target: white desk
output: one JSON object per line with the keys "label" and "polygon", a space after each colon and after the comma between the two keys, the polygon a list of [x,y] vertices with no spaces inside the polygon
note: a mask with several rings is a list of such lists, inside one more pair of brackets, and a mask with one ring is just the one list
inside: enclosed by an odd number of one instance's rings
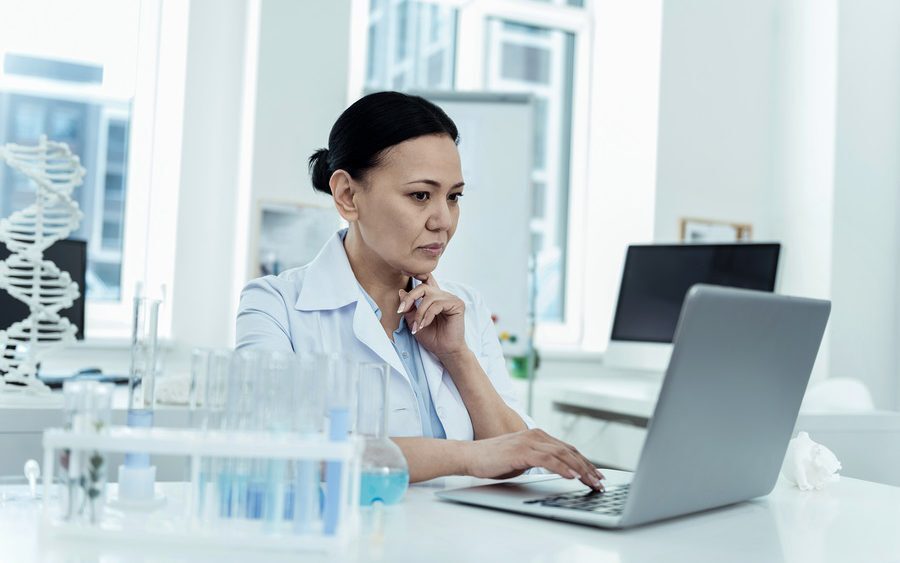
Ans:
{"label": "white desk", "polygon": [[[900,488],[844,478],[823,491],[803,493],[781,481],[768,497],[696,515],[625,531],[609,531],[443,502],[432,496],[436,486],[414,486],[401,505],[385,509],[383,520],[383,543],[373,539],[373,512],[363,511],[363,536],[342,559],[347,561],[422,562],[432,563],[470,561],[630,563],[635,562],[795,562],[900,561]],[[300,561],[299,554],[279,557],[269,553],[176,551],[160,546],[94,546],[70,541],[50,540],[38,543],[38,508],[32,503],[0,501],[0,560],[13,563],[48,562],[172,561],[217,562],[258,560],[275,561]],[[461,486],[475,482],[467,478],[446,479],[448,486]],[[302,561],[326,561],[326,557],[302,555]],[[0,493],[14,491],[14,487],[4,486]]]}
{"label": "white desk", "polygon": [[[15,397],[0,397],[0,476],[21,475],[23,465],[27,459],[43,460],[41,440],[43,431],[51,427],[59,427],[63,426],[62,396],[61,392],[55,391],[50,398],[44,399],[26,400]],[[166,405],[159,405],[155,413],[155,425],[167,427],[184,427],[188,425],[190,413],[186,407]],[[162,457],[154,461],[157,465],[157,475],[159,480],[175,480],[184,478],[184,464],[174,458]],[[125,424],[127,413],[127,386],[117,386],[113,399],[112,421],[116,424]],[[120,459],[117,455],[109,462],[118,464]],[[0,552],[0,563],[5,562]]]}
{"label": "white desk", "polygon": [[[616,439],[609,440],[590,453],[601,463],[618,463],[629,469],[634,469],[643,439],[643,431],[653,413],[662,386],[663,374],[639,371],[601,370],[597,377],[562,380],[551,382],[541,387],[545,402],[549,402],[554,412],[607,422],[623,423],[635,428],[624,438],[619,438],[619,442],[630,441],[627,452],[617,457],[608,451],[616,445]],[[811,412],[801,411],[794,431],[807,431],[813,439],[830,448],[843,464],[842,473],[849,476],[900,486],[900,413],[894,411],[830,412]],[[582,435],[566,436],[552,428],[551,433],[570,439],[579,447],[589,447],[589,441],[596,438],[597,432],[587,432]]]}
{"label": "white desk", "polygon": [[663,374],[658,372],[613,370],[603,370],[598,377],[589,379],[581,378],[554,382],[544,388],[557,411],[583,415],[605,420],[625,423],[644,428],[651,417],[662,386]]}

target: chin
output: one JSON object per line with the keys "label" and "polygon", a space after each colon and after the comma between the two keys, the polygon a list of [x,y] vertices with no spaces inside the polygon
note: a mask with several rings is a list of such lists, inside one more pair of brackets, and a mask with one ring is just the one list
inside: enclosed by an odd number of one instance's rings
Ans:
{"label": "chin", "polygon": [[413,275],[416,276],[424,275],[432,273],[438,266],[439,261],[436,257],[435,259],[425,260],[416,260],[413,262],[406,265],[402,270],[408,272]]}

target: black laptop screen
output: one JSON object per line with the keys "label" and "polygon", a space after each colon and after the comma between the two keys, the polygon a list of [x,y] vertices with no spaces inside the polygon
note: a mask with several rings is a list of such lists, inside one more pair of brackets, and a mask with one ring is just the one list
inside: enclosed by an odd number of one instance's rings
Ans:
{"label": "black laptop screen", "polygon": [[694,285],[700,283],[774,292],[780,244],[737,244],[634,245],[629,247],[626,257],[612,332],[612,340],[644,342],[671,343],[686,293]]}

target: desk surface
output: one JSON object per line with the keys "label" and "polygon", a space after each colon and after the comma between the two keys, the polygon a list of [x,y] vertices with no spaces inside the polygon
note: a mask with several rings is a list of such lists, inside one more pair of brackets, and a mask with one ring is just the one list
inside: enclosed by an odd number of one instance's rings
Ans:
{"label": "desk surface", "polygon": [[[610,531],[449,503],[436,499],[432,492],[444,486],[462,486],[476,482],[467,478],[451,478],[426,486],[412,486],[403,504],[385,509],[382,518],[383,542],[373,534],[378,518],[371,510],[363,510],[363,534],[343,560],[351,561],[419,562],[494,561],[538,562],[620,562],[666,561],[793,562],[900,561],[900,488],[845,478],[821,492],[802,492],[781,481],[770,496],[730,507],[625,531]],[[19,563],[40,562],[159,561],[224,562],[248,560],[248,552],[204,552],[169,551],[159,546],[94,546],[48,539],[39,546],[37,524],[39,516],[36,503],[1,499],[23,489],[7,485],[0,488],[0,560]],[[267,553],[251,555],[269,561],[297,561],[297,554],[281,557]],[[327,561],[324,556],[303,557],[303,561]]]}

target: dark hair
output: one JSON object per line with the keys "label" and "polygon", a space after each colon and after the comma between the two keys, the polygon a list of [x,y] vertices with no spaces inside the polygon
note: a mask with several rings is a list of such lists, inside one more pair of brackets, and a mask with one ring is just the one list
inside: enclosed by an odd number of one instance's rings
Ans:
{"label": "dark hair", "polygon": [[404,141],[425,135],[446,134],[458,145],[458,131],[454,123],[441,108],[421,97],[390,91],[368,94],[355,102],[342,113],[333,126],[329,135],[328,148],[318,149],[309,159],[308,165],[314,189],[330,195],[329,180],[334,171],[340,169],[344,170],[354,178],[360,178],[370,169],[380,164],[385,150]]}

